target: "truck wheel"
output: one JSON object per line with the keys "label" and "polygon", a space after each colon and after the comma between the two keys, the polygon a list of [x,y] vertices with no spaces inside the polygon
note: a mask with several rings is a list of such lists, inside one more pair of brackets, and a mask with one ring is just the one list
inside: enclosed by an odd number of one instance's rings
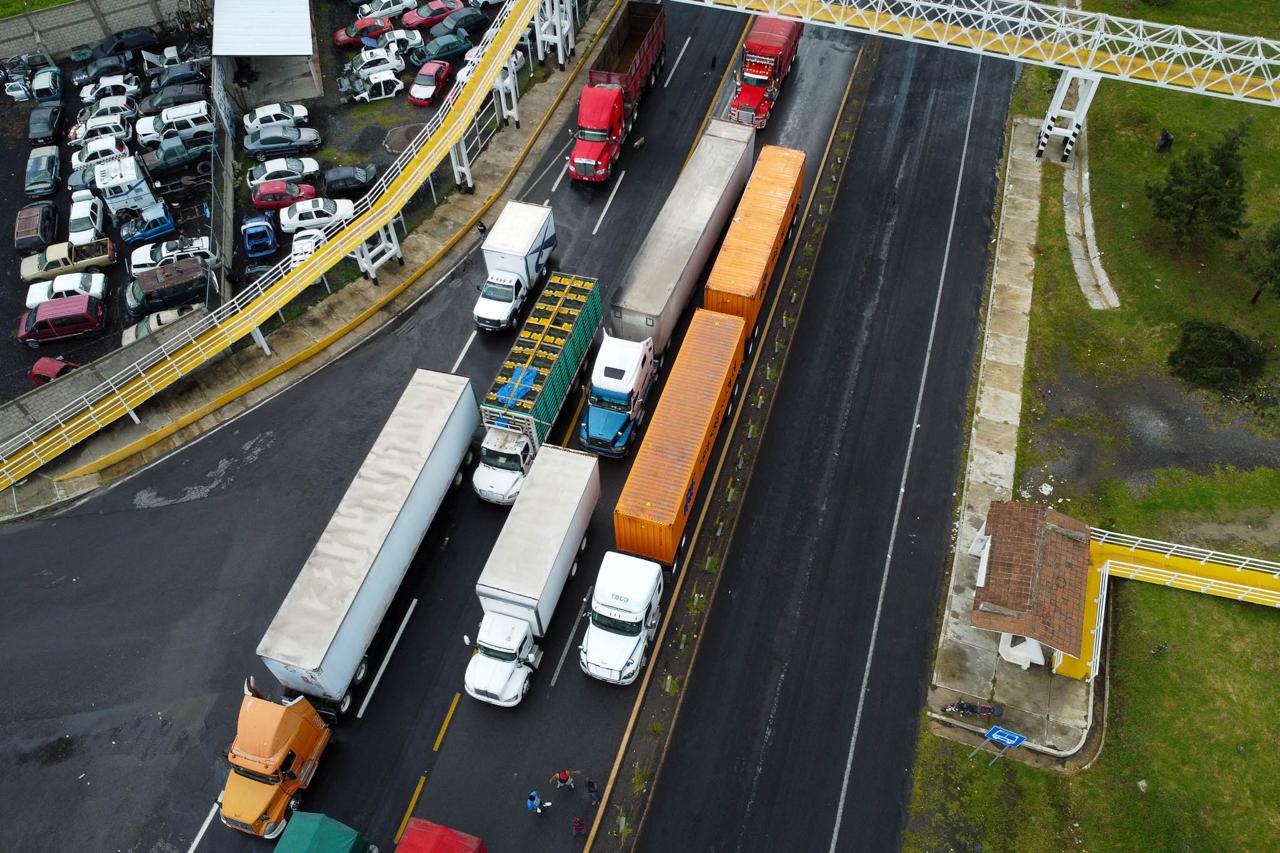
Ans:
{"label": "truck wheel", "polygon": [[268,157],[266,153],[260,153],[256,155],[256,159],[261,163],[267,161]]}
{"label": "truck wheel", "polygon": [[33,340],[29,340],[25,343],[29,348],[34,350],[39,349],[40,345],[38,341]]}
{"label": "truck wheel", "polygon": [[339,702],[337,710],[338,716],[346,716],[350,711],[352,703],[352,695],[350,690],[348,690]]}
{"label": "truck wheel", "polygon": [[366,657],[362,659],[355,672],[353,682],[358,685],[363,683],[368,673],[368,661]]}
{"label": "truck wheel", "polygon": [[530,678],[526,678],[521,687],[521,692],[520,696],[522,701],[528,693],[531,679]]}
{"label": "truck wheel", "polygon": [[585,534],[580,543],[578,550],[579,554],[585,552],[587,544],[587,538]]}
{"label": "truck wheel", "polygon": [[578,569],[578,562],[576,559],[572,564],[569,576],[570,579],[574,578]]}
{"label": "truck wheel", "polygon": [[291,799],[288,805],[288,810],[291,812],[297,812],[300,808],[300,800],[296,797]]}
{"label": "truck wheel", "polygon": [[463,468],[469,467],[473,460],[473,452],[469,449],[463,461]]}
{"label": "truck wheel", "polygon": [[462,483],[464,478],[464,474],[461,468],[455,473],[452,484],[452,488],[458,488]]}

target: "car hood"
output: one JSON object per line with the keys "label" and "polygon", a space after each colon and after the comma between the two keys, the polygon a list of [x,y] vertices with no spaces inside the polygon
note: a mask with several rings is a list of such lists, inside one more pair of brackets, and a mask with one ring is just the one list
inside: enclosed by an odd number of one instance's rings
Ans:
{"label": "car hood", "polygon": [[434,83],[424,84],[415,84],[410,87],[409,96],[415,98],[426,100],[435,96],[437,87]]}
{"label": "car hood", "polygon": [[476,653],[471,657],[465,672],[464,682],[470,692],[485,694],[504,700],[510,699],[513,691],[509,686],[514,675],[519,670],[516,662],[501,661],[490,657],[482,653]]}
{"label": "car hood", "polygon": [[482,296],[476,302],[473,311],[474,316],[478,319],[507,322],[510,318],[515,303],[490,299]]}
{"label": "car hood", "polygon": [[633,664],[638,661],[639,649],[644,635],[628,636],[604,630],[593,624],[588,624],[581,646],[580,660],[585,664],[617,672],[629,668],[628,660]]}
{"label": "car hood", "polygon": [[247,825],[255,825],[263,814],[267,813],[276,797],[278,786],[264,784],[231,771],[228,776],[221,804],[221,812],[228,818]]}
{"label": "car hood", "polygon": [[581,159],[590,160],[598,164],[603,163],[607,145],[605,142],[595,142],[579,139],[575,143],[572,155],[574,161]]}
{"label": "car hood", "polygon": [[473,487],[479,496],[492,502],[507,505],[514,502],[522,477],[520,472],[494,468],[484,465],[478,465],[473,474]]}
{"label": "car hood", "polygon": [[627,422],[629,414],[608,409],[589,406],[587,410],[587,423],[588,435],[593,438],[601,439],[612,442],[614,438]]}
{"label": "car hood", "polygon": [[148,244],[134,249],[131,254],[129,264],[129,269],[134,272],[147,269],[153,266],[151,255],[151,248]]}

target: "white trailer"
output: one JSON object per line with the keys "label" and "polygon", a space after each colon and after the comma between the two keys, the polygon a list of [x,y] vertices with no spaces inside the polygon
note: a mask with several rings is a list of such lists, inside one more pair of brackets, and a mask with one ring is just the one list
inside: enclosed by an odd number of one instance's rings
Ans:
{"label": "white trailer", "polygon": [[94,185],[103,199],[111,215],[113,222],[119,223],[122,213],[131,213],[147,209],[156,205],[158,200],[148,180],[148,176],[137,157],[129,156],[100,163],[94,166]]}
{"label": "white trailer", "polygon": [[538,454],[478,581],[476,591],[484,612],[477,637],[477,653],[471,657],[464,678],[465,691],[475,699],[507,707],[517,705],[528,691],[532,671],[539,665],[543,652],[535,641],[545,636],[566,581],[576,573],[579,556],[585,547],[587,529],[600,495],[599,463],[594,456],[549,445]]}
{"label": "white trailer", "polygon": [[487,276],[473,311],[474,320],[478,328],[488,330],[504,329],[516,324],[522,307],[546,271],[557,242],[553,213],[550,207],[513,201],[507,204],[486,237],[482,246]]}
{"label": "white trailer", "polygon": [[256,652],[284,688],[307,696],[329,710],[344,714],[352,703],[352,688],[364,681],[369,669],[365,654],[446,493],[461,482],[480,419],[477,401],[467,378],[425,370],[417,370],[367,455],[258,646]]}

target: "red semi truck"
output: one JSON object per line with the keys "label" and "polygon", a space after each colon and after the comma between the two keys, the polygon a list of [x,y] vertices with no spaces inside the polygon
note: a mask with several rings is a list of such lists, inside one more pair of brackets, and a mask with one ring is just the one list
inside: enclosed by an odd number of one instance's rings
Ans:
{"label": "red semi truck", "polygon": [[568,162],[569,176],[575,180],[601,182],[609,178],[627,135],[633,126],[640,98],[656,82],[665,58],[665,42],[667,23],[665,7],[659,3],[646,0],[631,0],[624,8],[615,28],[601,49],[581,93],[576,140]]}
{"label": "red semi truck", "polygon": [[730,107],[730,117],[736,122],[760,128],[765,126],[784,79],[792,66],[804,25],[798,22],[762,17],[757,17],[743,43],[740,69],[735,76],[736,88]]}
{"label": "red semi truck", "polygon": [[483,842],[475,836],[415,817],[409,820],[402,837],[396,848],[394,853],[486,853],[486,848]]}

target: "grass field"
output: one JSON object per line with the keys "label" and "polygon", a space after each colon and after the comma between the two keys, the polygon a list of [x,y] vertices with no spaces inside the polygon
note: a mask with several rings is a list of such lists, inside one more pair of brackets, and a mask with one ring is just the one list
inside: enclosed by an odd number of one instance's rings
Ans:
{"label": "grass field", "polygon": [[35,11],[69,2],[69,0],[0,0],[0,18],[8,17],[27,11]]}

